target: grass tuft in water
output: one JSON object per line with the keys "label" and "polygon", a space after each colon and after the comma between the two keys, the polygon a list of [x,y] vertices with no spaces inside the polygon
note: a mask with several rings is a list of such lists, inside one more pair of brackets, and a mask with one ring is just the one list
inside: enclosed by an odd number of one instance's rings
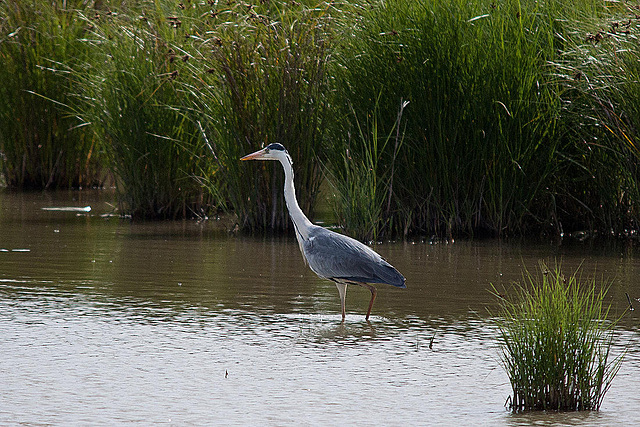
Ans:
{"label": "grass tuft in water", "polygon": [[510,409],[514,411],[531,410],[598,410],[620,366],[622,356],[611,359],[614,322],[608,320],[610,306],[606,306],[604,302],[608,287],[598,286],[594,279],[584,280],[576,272],[567,276],[562,273],[560,265],[552,269],[541,262],[538,274],[524,272],[522,284],[518,284],[513,295],[504,297],[493,291],[500,299],[500,308],[498,324],[502,351],[502,361],[509,377],[513,393],[510,397]]}

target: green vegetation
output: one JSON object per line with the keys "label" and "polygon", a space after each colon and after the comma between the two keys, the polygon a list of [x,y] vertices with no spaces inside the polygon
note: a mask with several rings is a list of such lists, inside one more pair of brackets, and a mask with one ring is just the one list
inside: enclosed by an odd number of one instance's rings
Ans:
{"label": "green vegetation", "polygon": [[[379,102],[378,127],[383,135],[396,125],[397,106],[403,99],[411,102],[405,113],[404,143],[399,153],[389,144],[381,155],[380,178],[396,163],[391,209],[381,209],[385,231],[393,234],[502,235],[549,231],[560,233],[583,229],[610,230],[611,217],[620,222],[636,215],[634,206],[621,207],[617,197],[625,194],[625,202],[635,197],[628,192],[630,182],[618,178],[630,168],[627,154],[614,158],[620,150],[610,138],[584,140],[584,133],[593,133],[597,122],[577,133],[575,129],[600,105],[584,95],[586,88],[570,91],[566,79],[559,77],[559,61],[567,63],[567,51],[585,43],[587,28],[624,10],[611,11],[597,1],[475,1],[451,0],[446,2],[391,0],[372,8],[363,8],[352,37],[345,37],[339,60],[338,96],[355,115],[338,134],[344,152],[349,148],[352,157],[361,157],[350,146],[349,135],[371,114],[372,106]],[[571,66],[582,68],[586,55],[574,55]],[[586,103],[584,108],[573,107],[577,99]]]}
{"label": "green vegetation", "polygon": [[84,18],[91,31],[86,43],[92,48],[96,66],[78,72],[78,108],[75,114],[92,127],[103,143],[103,151],[107,165],[115,176],[118,197],[122,210],[136,218],[175,218],[206,214],[209,205],[215,201],[197,180],[198,175],[215,173],[217,165],[208,159],[209,153],[198,128],[186,108],[190,103],[193,94],[183,90],[183,80],[188,80],[190,76],[184,76],[190,56],[174,43],[186,33],[160,9],[145,11],[97,11],[93,16]]}
{"label": "green vegetation", "polygon": [[[409,102],[400,102],[396,122],[388,134],[382,137],[378,124],[379,114],[377,101],[373,112],[366,117],[367,122],[363,125],[356,121],[356,135],[347,134],[348,138],[342,142],[347,144],[346,148],[334,151],[341,158],[333,159],[329,174],[339,198],[335,204],[334,209],[339,221],[350,235],[363,240],[376,240],[381,230],[387,227],[383,220],[390,218],[389,212],[393,194],[393,183],[396,165],[396,156],[402,146],[404,136],[402,115]],[[384,163],[382,156],[389,146],[394,154],[389,165]]]}
{"label": "green vegetation", "polygon": [[312,216],[322,180],[329,179],[334,196],[336,216],[349,233],[364,239],[414,235],[462,236],[589,232],[594,234],[633,237],[639,218],[638,137],[640,58],[640,21],[632,2],[503,0],[400,0],[340,2],[145,0],[129,2],[48,0],[44,2],[5,1],[0,4],[0,56],[3,60],[0,117],[0,169],[8,186],[27,188],[74,187],[102,184],[107,170],[116,186],[121,212],[140,218],[174,218],[206,215],[212,208],[236,212],[241,227],[256,230],[282,230],[290,227],[281,193],[282,177],[277,168],[266,174],[256,169],[274,167],[270,164],[241,165],[236,159],[272,141],[283,142],[293,157],[301,207]]}
{"label": "green vegetation", "polygon": [[[73,84],[71,72],[77,64],[87,62],[88,48],[80,41],[87,29],[72,10],[64,9],[57,2],[37,2],[10,0],[0,3],[0,81],[0,172],[9,186],[24,189],[66,187],[84,187],[100,185],[104,177],[95,138],[91,132],[79,126],[79,122],[64,112],[71,101],[70,94]],[[66,2],[81,4],[80,0]]]}
{"label": "green vegetation", "polygon": [[515,411],[528,410],[598,410],[605,395],[619,369],[622,355],[612,359],[610,352],[612,344],[614,322],[608,321],[609,307],[604,304],[607,287],[598,287],[594,280],[582,280],[576,272],[569,276],[564,276],[559,265],[550,270],[545,263],[541,263],[539,274],[535,276],[528,272],[524,274],[523,283],[516,287],[515,294],[509,297],[500,297],[500,308],[498,324],[502,351],[502,360],[512,386],[510,409]]}
{"label": "green vegetation", "polygon": [[[203,114],[202,122],[220,169],[218,174],[204,177],[210,188],[216,188],[227,197],[225,203],[235,211],[242,226],[251,229],[286,229],[290,225],[282,191],[284,179],[279,166],[268,163],[240,164],[239,158],[276,140],[286,146],[295,164],[295,176],[300,206],[308,213],[312,213],[322,179],[322,171],[316,156],[322,149],[327,123],[329,90],[326,69],[329,53],[330,37],[328,27],[327,5],[314,8],[274,1],[258,3],[250,8],[241,4],[215,16],[222,21],[215,31],[204,32],[194,43],[201,70],[208,70],[208,76],[216,76],[215,80],[200,89],[195,109]],[[257,169],[270,169],[272,174],[265,174]]]}
{"label": "green vegetation", "polygon": [[582,168],[590,174],[581,181],[565,181],[565,192],[574,195],[574,199],[566,198],[562,210],[573,215],[578,223],[586,224],[585,229],[599,229],[605,234],[632,237],[638,225],[639,178],[638,163],[639,156],[638,141],[640,94],[638,83],[640,76],[640,52],[637,41],[640,30],[636,7],[610,14],[599,20],[585,20],[584,30],[580,35],[584,38],[583,42],[568,45],[555,68],[571,103],[567,103],[567,123],[572,127],[568,136],[573,143],[574,150],[566,175],[575,176],[577,168]]}

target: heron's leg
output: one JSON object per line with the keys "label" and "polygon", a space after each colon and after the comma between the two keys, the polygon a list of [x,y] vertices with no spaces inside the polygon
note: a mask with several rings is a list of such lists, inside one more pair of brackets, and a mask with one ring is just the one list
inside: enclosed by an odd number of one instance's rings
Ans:
{"label": "heron's leg", "polygon": [[345,302],[346,296],[346,289],[347,285],[343,283],[335,282],[340,295],[341,300],[342,316],[343,321],[344,321],[346,314]]}
{"label": "heron's leg", "polygon": [[371,298],[368,309],[366,317],[366,320],[368,320],[371,312],[374,301],[377,295],[377,289],[372,285],[365,283],[358,283],[359,285],[368,289],[371,293]]}

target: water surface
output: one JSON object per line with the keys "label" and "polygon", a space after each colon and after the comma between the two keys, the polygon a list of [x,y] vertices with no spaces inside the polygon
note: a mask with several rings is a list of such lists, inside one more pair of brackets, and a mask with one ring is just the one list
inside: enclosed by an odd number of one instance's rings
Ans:
{"label": "water surface", "polygon": [[[354,425],[580,425],[599,426],[640,424],[640,335],[639,330],[640,258],[632,247],[482,242],[443,244],[386,243],[375,247],[407,277],[407,290],[380,286],[370,323],[364,320],[370,292],[352,287],[347,291],[347,319],[341,324],[339,296],[334,284],[317,278],[304,264],[294,238],[253,238],[228,234],[222,220],[133,223],[106,215],[112,210],[110,193],[0,193],[0,424],[76,425],[88,423],[270,425],[311,425],[335,423]],[[490,284],[501,288],[520,278],[524,266],[534,269],[539,259],[561,259],[567,271],[582,264],[584,273],[611,281],[610,299],[618,314],[628,306],[625,293],[634,298],[636,310],[625,314],[617,330],[617,352],[627,346],[628,354],[599,412],[562,414],[548,413],[511,414],[503,407],[511,389],[500,363],[495,331],[488,310],[496,307]],[[41,209],[91,206],[91,212]]]}

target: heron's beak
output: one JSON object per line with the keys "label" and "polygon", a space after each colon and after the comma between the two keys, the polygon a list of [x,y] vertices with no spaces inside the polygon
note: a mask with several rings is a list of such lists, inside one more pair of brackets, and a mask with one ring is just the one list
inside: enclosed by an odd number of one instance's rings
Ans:
{"label": "heron's beak", "polygon": [[266,152],[266,148],[265,148],[252,153],[245,156],[240,159],[241,161],[252,160],[258,160],[262,159],[262,157]]}

